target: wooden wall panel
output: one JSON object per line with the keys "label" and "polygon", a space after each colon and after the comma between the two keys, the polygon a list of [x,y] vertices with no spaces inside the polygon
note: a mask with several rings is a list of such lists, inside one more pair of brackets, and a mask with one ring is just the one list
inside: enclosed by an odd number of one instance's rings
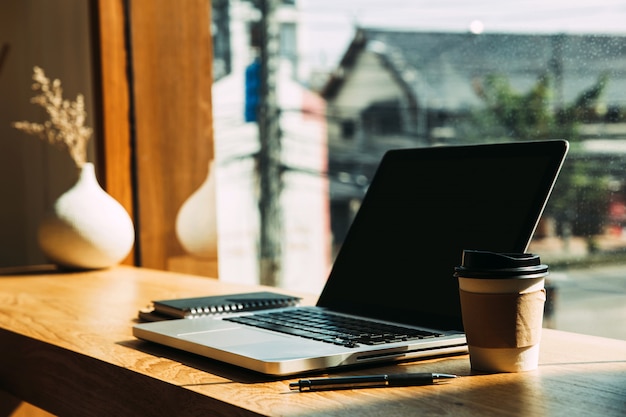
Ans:
{"label": "wooden wall panel", "polygon": [[[169,259],[185,254],[175,236],[175,219],[180,206],[200,185],[206,177],[209,161],[213,159],[211,96],[212,72],[212,53],[210,33],[210,0],[134,0],[127,2],[129,9],[127,14],[129,33],[127,56],[121,53],[124,0],[98,0],[101,28],[104,134],[103,157],[106,169],[107,191],[133,209],[138,236],[136,245],[138,265],[165,270]],[[120,64],[130,60],[130,74],[127,79]],[[130,85],[130,97],[124,97],[124,84]],[[129,161],[133,161],[133,169],[127,169]],[[129,190],[134,193],[135,199],[130,198]],[[131,103],[129,108],[124,106],[124,101]]]}
{"label": "wooden wall panel", "polygon": [[211,85],[212,81],[210,29],[210,10],[208,0],[132,0],[130,10],[136,143],[138,210],[142,266],[165,269],[169,256],[182,254],[182,250],[175,236],[175,217],[182,203],[200,186],[207,174],[209,160],[213,157],[211,118]]}
{"label": "wooden wall panel", "polygon": [[[24,120],[41,123],[48,119],[45,111],[30,101],[34,94],[31,88],[34,65],[41,67],[50,79],[59,79],[62,85],[64,98],[74,101],[79,93],[84,95],[87,114],[86,125],[93,127],[99,123],[99,114],[94,108],[94,75],[92,71],[93,55],[91,37],[90,3],[83,0],[1,0],[0,5],[0,46],[2,57],[0,74],[0,267],[13,267],[42,264],[48,261],[40,249],[37,239],[37,232],[40,222],[57,198],[71,187],[77,179],[77,172],[69,153],[38,138],[12,128],[12,122]],[[88,157],[95,163],[93,148],[99,138],[95,135],[88,143]]]}

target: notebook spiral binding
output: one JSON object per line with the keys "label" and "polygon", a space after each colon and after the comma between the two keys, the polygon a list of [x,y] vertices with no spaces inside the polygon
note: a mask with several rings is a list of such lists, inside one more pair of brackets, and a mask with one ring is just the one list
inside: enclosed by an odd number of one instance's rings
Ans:
{"label": "notebook spiral binding", "polygon": [[272,292],[254,292],[250,293],[235,294],[201,297],[173,299],[153,301],[151,305],[139,311],[139,318],[144,321],[154,321],[172,319],[190,319],[208,316],[250,311],[270,309],[293,306],[300,304],[301,298]]}

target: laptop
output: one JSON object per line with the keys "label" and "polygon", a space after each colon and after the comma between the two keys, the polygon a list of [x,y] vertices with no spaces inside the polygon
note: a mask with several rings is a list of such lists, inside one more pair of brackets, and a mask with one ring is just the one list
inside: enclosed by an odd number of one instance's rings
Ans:
{"label": "laptop", "polygon": [[[569,146],[565,140],[538,141],[391,150],[384,154],[334,263],[316,306],[299,306],[221,316],[142,323],[132,326],[136,337],[271,375],[289,375],[355,365],[368,365],[441,355],[465,353],[467,349],[462,323],[457,280],[453,277],[454,267],[460,265],[463,249],[471,249],[504,252],[525,252],[556,180]],[[356,328],[366,321],[365,330]]]}

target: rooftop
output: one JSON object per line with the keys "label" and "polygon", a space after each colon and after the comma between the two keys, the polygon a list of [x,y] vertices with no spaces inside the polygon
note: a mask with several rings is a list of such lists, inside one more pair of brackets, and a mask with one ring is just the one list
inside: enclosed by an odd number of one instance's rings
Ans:
{"label": "rooftop", "polygon": [[326,85],[322,93],[326,98],[334,96],[343,79],[343,75],[354,63],[356,54],[365,51],[376,53],[396,72],[405,83],[415,89],[418,97],[427,98],[429,108],[464,109],[481,103],[473,88],[474,83],[486,75],[501,74],[508,78],[513,88],[524,91],[534,85],[540,76],[549,73],[556,79],[557,94],[566,102],[570,102],[582,92],[595,84],[601,74],[608,74],[608,84],[604,97],[607,105],[626,106],[624,95],[626,88],[626,36],[606,35],[538,34],[481,34],[445,32],[421,32],[404,30],[362,29],[358,30],[350,46],[344,55],[339,68]]}

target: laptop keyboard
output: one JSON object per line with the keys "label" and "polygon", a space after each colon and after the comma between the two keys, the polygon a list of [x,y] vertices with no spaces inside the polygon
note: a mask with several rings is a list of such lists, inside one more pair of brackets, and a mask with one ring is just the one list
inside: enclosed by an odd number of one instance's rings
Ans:
{"label": "laptop keyboard", "polygon": [[360,345],[376,345],[395,342],[439,337],[444,334],[413,329],[400,326],[383,324],[361,319],[350,318],[314,308],[299,308],[294,310],[258,313],[251,315],[224,318],[223,320],[248,325],[265,329],[348,347],[356,347]]}

